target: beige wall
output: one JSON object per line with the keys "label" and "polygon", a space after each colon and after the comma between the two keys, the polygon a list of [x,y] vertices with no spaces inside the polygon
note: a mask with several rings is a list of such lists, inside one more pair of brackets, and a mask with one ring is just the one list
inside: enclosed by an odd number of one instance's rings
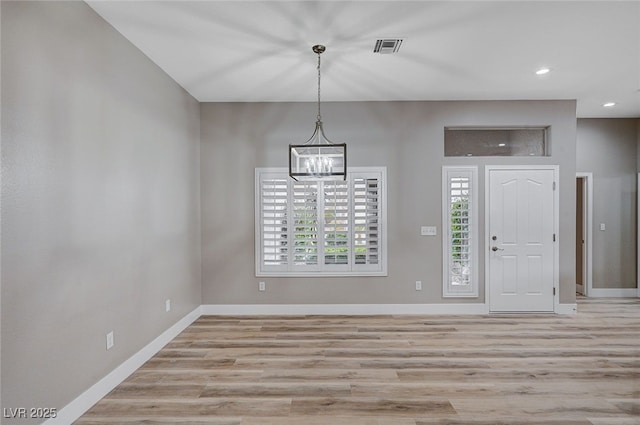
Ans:
{"label": "beige wall", "polygon": [[[636,288],[636,221],[638,133],[638,119],[579,119],[577,129],[577,172],[593,172],[593,247],[592,276],[593,288]],[[605,231],[599,230],[602,222],[605,226]]]}
{"label": "beige wall", "polygon": [[[322,104],[326,136],[337,142],[348,142],[349,166],[386,166],[388,174],[388,277],[314,278],[256,278],[254,263],[254,168],[287,166],[287,144],[306,140],[311,135],[316,114],[312,103],[205,103],[201,105],[201,160],[203,291],[203,304],[328,304],[484,302],[484,250],[480,257],[480,299],[442,299],[441,194],[441,165],[478,164],[482,192],[484,188],[484,165],[519,164],[558,164],[560,169],[560,302],[575,302],[575,101],[531,101],[488,102],[351,102]],[[530,158],[445,158],[443,144],[444,126],[467,126],[551,125],[552,157]],[[419,234],[421,225],[437,225],[439,237],[424,237]],[[484,191],[480,198],[480,224],[484,225]],[[267,283],[267,292],[257,292],[259,279]],[[423,292],[415,291],[415,280],[423,280]]]}
{"label": "beige wall", "polygon": [[[1,40],[2,60],[2,311],[2,408],[63,407],[201,303],[199,203],[199,104],[187,93],[82,2],[2,2]],[[115,331],[115,348],[105,351],[105,334]],[[165,299],[172,299],[172,311],[165,313]],[[28,420],[6,420],[2,423],[34,423]]]}

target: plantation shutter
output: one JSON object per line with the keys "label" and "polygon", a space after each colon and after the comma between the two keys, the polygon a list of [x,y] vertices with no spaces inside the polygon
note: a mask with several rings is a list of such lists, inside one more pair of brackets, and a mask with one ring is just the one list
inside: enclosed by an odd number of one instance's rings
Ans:
{"label": "plantation shutter", "polygon": [[296,182],[292,183],[293,201],[293,268],[302,266],[306,270],[310,270],[319,264],[318,247],[318,182]]}
{"label": "plantation shutter", "polygon": [[378,270],[381,263],[380,237],[381,229],[381,176],[376,173],[368,173],[365,175],[354,175],[352,179],[353,183],[354,225],[354,266],[361,270]]}
{"label": "plantation shutter", "polygon": [[386,171],[383,167],[353,167],[344,181],[313,181],[297,182],[290,178],[284,168],[256,168],[255,193],[255,252],[256,276],[386,276],[385,214],[386,206],[384,199]]}
{"label": "plantation shutter", "polygon": [[349,217],[349,184],[345,181],[323,181],[324,223],[323,229],[324,233],[324,265],[331,265],[334,270],[341,265],[348,265],[351,251]]}
{"label": "plantation shutter", "polygon": [[470,282],[470,255],[471,251],[470,242],[470,231],[469,214],[471,205],[470,198],[470,180],[469,176],[451,176],[449,183],[449,201],[450,211],[449,215],[450,223],[449,231],[450,245],[450,273],[451,285],[468,285]]}
{"label": "plantation shutter", "polygon": [[279,178],[272,175],[263,175],[260,181],[259,225],[261,230],[261,239],[260,248],[263,267],[267,270],[286,270],[288,263],[289,255],[288,232],[288,183],[286,178]]}

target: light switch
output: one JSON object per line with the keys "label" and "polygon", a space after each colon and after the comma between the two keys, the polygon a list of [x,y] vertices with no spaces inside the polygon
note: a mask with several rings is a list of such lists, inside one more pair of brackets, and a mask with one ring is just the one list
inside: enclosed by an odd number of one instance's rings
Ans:
{"label": "light switch", "polygon": [[605,223],[600,223],[600,229],[601,231],[605,231]]}
{"label": "light switch", "polygon": [[422,226],[421,229],[421,235],[424,236],[436,236],[437,234],[437,228],[434,226]]}

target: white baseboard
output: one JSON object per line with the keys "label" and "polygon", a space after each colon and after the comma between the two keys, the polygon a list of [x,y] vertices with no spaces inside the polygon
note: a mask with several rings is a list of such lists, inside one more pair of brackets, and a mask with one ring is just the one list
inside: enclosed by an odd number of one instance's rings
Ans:
{"label": "white baseboard", "polygon": [[562,304],[562,303],[557,305],[555,313],[557,314],[566,315],[573,315],[577,314],[577,304],[573,303],[574,304]]}
{"label": "white baseboard", "polygon": [[201,307],[198,307],[175,324],[95,384],[67,405],[58,411],[57,416],[44,422],[45,425],[67,425],[75,421],[112,390],[157,353],[169,342],[201,316]]}
{"label": "white baseboard", "polygon": [[481,303],[455,304],[450,304],[302,304],[298,305],[284,304],[223,305],[202,305],[202,315],[382,315],[402,315],[467,314],[489,314],[488,305]]}
{"label": "white baseboard", "polygon": [[[466,304],[456,303],[446,304],[441,304],[302,304],[298,305],[282,304],[225,305],[202,305],[202,315],[328,315],[412,315],[489,314],[489,306],[481,303],[470,303]],[[558,304],[555,314],[577,314],[577,304]]]}
{"label": "white baseboard", "polygon": [[636,297],[640,297],[640,291],[636,288],[592,288],[588,293],[587,297],[600,298],[617,298]]}

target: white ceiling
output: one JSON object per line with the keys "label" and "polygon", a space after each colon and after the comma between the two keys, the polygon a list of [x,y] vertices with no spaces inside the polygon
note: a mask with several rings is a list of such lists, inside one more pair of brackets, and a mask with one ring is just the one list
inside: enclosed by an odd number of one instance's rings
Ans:
{"label": "white ceiling", "polygon": [[[348,1],[89,1],[88,4],[199,101],[208,102],[315,101],[317,94],[317,56],[310,50],[313,44],[325,44],[328,50],[322,55],[322,101],[450,100],[525,99],[577,99],[578,117],[640,117],[640,1]],[[372,53],[376,38],[405,38],[399,53],[386,55]],[[549,66],[551,73],[537,77],[535,70]],[[603,108],[603,104],[610,101],[617,102],[614,108]]]}

